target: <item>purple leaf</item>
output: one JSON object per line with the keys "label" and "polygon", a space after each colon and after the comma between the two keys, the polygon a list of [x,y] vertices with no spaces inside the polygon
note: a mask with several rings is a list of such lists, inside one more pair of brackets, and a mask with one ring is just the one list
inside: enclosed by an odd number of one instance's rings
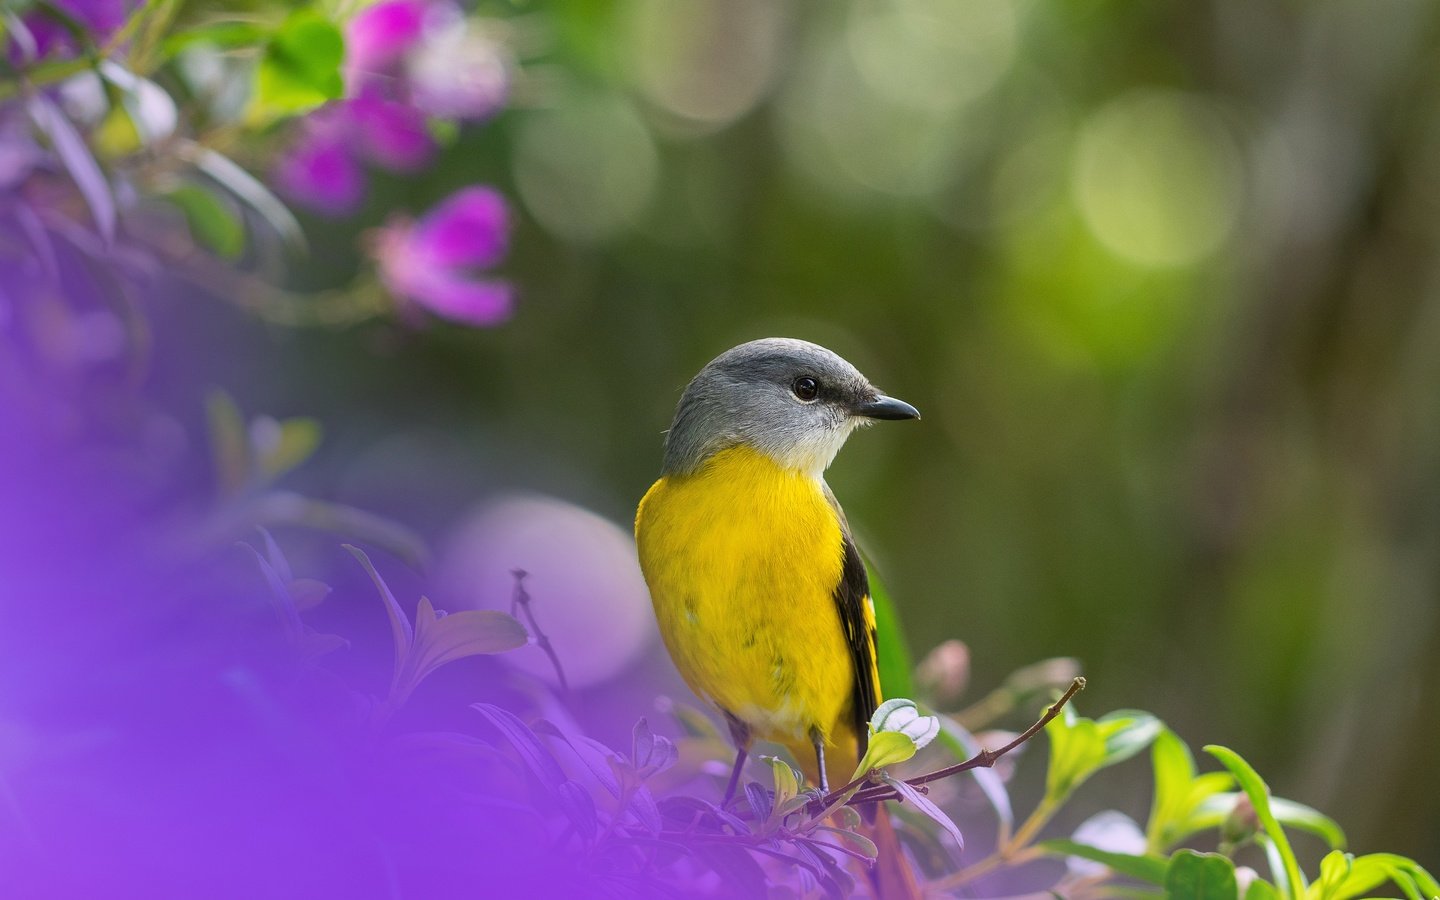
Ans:
{"label": "purple leaf", "polygon": [[58,107],[46,95],[37,93],[29,100],[29,112],[38,129],[47,135],[57,155],[86,201],[102,237],[107,244],[113,242],[117,219],[115,200],[109,183],[84,140]]}
{"label": "purple leaf", "polygon": [[641,717],[632,728],[632,760],[637,769],[649,765],[654,749],[655,736],[649,727],[646,719]]}
{"label": "purple leaf", "polygon": [[292,638],[297,639],[303,634],[304,628],[285,583],[270,562],[249,544],[241,544],[253,553],[270,590],[272,604],[287,632]]}
{"label": "purple leaf", "polygon": [[[864,858],[868,862],[872,862],[878,857],[878,849],[873,841],[864,835],[852,830],[823,825],[815,827],[815,831],[822,831],[834,834],[843,843],[851,844],[854,848],[833,845],[827,842],[820,842],[825,846],[853,855]],[[854,809],[848,806],[841,809]]]}
{"label": "purple leaf", "polygon": [[678,758],[678,750],[668,738],[652,733],[646,720],[642,717],[633,729],[632,744],[634,765],[642,778],[647,778],[670,767]]}
{"label": "purple leaf", "polygon": [[392,689],[399,683],[400,675],[414,641],[414,631],[410,621],[401,608],[397,600],[364,551],[350,544],[344,544],[344,548],[354,556],[371,576],[385,606],[390,621],[394,654],[394,667],[392,679]]}
{"label": "purple leaf", "polygon": [[545,747],[541,744],[532,730],[513,714],[495,705],[478,702],[471,707],[481,713],[504,737],[538,781],[549,790],[554,791],[562,783],[568,780],[558,763]]}
{"label": "purple leaf", "polygon": [[739,847],[713,843],[697,844],[695,853],[719,875],[726,886],[732,888],[735,895],[742,897],[764,897],[768,895],[766,878],[764,872],[752,856],[745,850]]}
{"label": "purple leaf", "polygon": [[773,810],[771,793],[757,782],[749,782],[744,787],[746,798],[757,822],[763,823],[768,821]]}
{"label": "purple leaf", "polygon": [[629,802],[628,809],[640,825],[645,828],[653,835],[659,834],[663,827],[663,821],[652,793],[645,785],[639,785],[632,794]]}
{"label": "purple leaf", "polygon": [[890,786],[907,802],[945,829],[955,840],[960,850],[964,849],[963,835],[949,816],[913,786],[882,771],[880,775],[881,779]]}
{"label": "purple leaf", "polygon": [[569,749],[570,751],[611,795],[617,798],[621,795],[620,785],[609,762],[618,755],[597,741],[584,736],[573,739],[566,735],[555,724],[543,719],[536,722],[532,730],[538,734],[543,734],[553,738]]}
{"label": "purple leaf", "polygon": [[291,581],[287,587],[297,609],[304,611],[318,606],[332,591],[330,586],[316,579],[308,578],[300,578]]}
{"label": "purple leaf", "polygon": [[556,792],[559,806],[575,827],[578,833],[588,840],[594,838],[598,829],[598,818],[593,799],[585,789],[575,782],[567,780],[559,784]]}
{"label": "purple leaf", "polygon": [[516,619],[506,613],[493,610],[466,610],[444,615],[437,614],[428,598],[421,596],[417,608],[412,663],[416,682],[446,663],[473,655],[500,653],[526,645],[529,640],[528,632]]}
{"label": "purple leaf", "polygon": [[708,824],[706,817],[713,818],[715,833],[724,833],[727,826],[733,834],[745,835],[753,833],[747,823],[713,803],[691,796],[680,795],[663,798],[657,804],[664,817],[682,829],[700,828]]}
{"label": "purple leaf", "polygon": [[835,900],[841,900],[852,893],[853,883],[839,868],[829,854],[822,849],[812,846],[810,842],[800,840],[793,843],[796,858],[805,860],[827,895]]}
{"label": "purple leaf", "polygon": [[257,529],[261,536],[265,547],[266,557],[281,581],[287,585],[294,580],[293,572],[286,558],[268,530],[262,527]]}

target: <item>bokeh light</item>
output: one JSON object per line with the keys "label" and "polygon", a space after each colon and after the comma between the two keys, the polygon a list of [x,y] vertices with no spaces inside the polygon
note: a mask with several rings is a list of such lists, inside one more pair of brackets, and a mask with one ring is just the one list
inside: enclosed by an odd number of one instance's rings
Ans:
{"label": "bokeh light", "polygon": [[525,122],[516,138],[519,150],[514,157],[514,175],[520,194],[532,214],[550,231],[577,242],[595,242],[615,235],[639,222],[655,189],[659,168],[658,154],[648,128],[630,103],[615,96],[588,94],[569,97],[555,109],[538,113]]}
{"label": "bokeh light", "polygon": [[[609,680],[638,659],[657,636],[653,614],[629,532],[574,504],[542,496],[517,496],[498,500],[461,519],[446,541],[437,565],[438,602],[460,608],[511,610],[515,592],[515,569],[527,572],[525,583],[540,627],[550,639],[573,687],[587,687]],[[556,678],[550,660],[537,648],[513,654],[515,665],[536,676],[552,681]]]}
{"label": "bokeh light", "polygon": [[1177,92],[1145,88],[1123,95],[1092,114],[1085,123],[1076,149],[1073,174],[1075,199],[1087,223],[1107,249],[1134,263],[1151,267],[1191,264],[1213,254],[1229,237],[1239,214],[1245,173],[1240,152],[1224,118],[1209,100]]}

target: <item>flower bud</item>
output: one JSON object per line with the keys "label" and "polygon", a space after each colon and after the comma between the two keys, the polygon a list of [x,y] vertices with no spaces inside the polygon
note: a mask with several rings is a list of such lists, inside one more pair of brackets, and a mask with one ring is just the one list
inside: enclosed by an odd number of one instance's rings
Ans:
{"label": "flower bud", "polygon": [[1258,817],[1250,798],[1243,793],[1238,796],[1232,809],[1221,825],[1221,838],[1224,843],[1232,845],[1242,844],[1255,834],[1259,827]]}
{"label": "flower bud", "polygon": [[922,715],[913,701],[901,698],[885,702],[877,709],[870,722],[873,733],[894,732],[904,734],[913,741],[917,749],[927,745],[939,734],[940,724],[938,717]]}
{"label": "flower bud", "polygon": [[923,694],[927,696],[938,706],[943,707],[955,701],[964,693],[970,674],[970,653],[965,642],[952,639],[943,642],[930,651],[916,669],[916,680]]}

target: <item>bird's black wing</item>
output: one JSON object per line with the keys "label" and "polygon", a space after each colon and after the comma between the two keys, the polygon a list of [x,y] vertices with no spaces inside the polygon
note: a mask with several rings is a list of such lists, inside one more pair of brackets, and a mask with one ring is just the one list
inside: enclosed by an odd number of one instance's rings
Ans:
{"label": "bird's black wing", "polygon": [[868,722],[881,701],[876,650],[876,624],[865,565],[847,529],[844,535],[844,558],[841,580],[835,591],[835,599],[854,669],[853,720],[861,756],[868,742]]}
{"label": "bird's black wing", "polygon": [[866,568],[852,537],[844,514],[827,485],[825,491],[827,499],[837,515],[841,528],[844,554],[841,577],[833,594],[854,670],[853,705],[852,720],[862,757],[868,741],[868,722],[879,704],[881,695],[876,650],[876,627],[873,603],[871,599]]}

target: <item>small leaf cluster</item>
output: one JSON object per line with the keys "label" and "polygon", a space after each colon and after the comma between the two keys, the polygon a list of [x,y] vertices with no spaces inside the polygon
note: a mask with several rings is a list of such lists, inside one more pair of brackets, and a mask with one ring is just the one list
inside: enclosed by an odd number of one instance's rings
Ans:
{"label": "small leaf cluster", "polygon": [[[546,848],[567,890],[603,894],[701,893],[716,896],[846,897],[870,893],[878,851],[868,822],[875,804],[889,804],[919,882],[932,893],[960,890],[983,897],[1005,872],[1049,859],[1066,863],[1050,890],[1066,898],[1167,897],[1185,900],[1352,900],[1392,884],[1409,900],[1440,894],[1435,878],[1415,861],[1391,853],[1349,854],[1341,827],[1313,808],[1272,796],[1266,783],[1238,753],[1219,745],[1204,748],[1221,768],[1201,773],[1189,746],[1157,717],[1132,709],[1087,719],[1069,701],[1084,685],[1079,678],[1025,733],[1002,738],[975,736],[960,720],[978,720],[975,708],[948,715],[901,697],[883,703],[869,722],[869,748],[848,783],[823,794],[784,757],[762,755],[731,799],[719,793],[733,750],[708,716],[680,703],[665,704],[661,729],[648,716],[633,724],[625,747],[609,745],[584,732],[559,694],[534,678],[525,682],[519,703],[477,702],[468,733],[397,731],[394,715],[434,671],[468,656],[501,654],[539,639],[535,611],[527,608],[532,629],[503,612],[470,610],[444,615],[421,596],[412,608],[397,597],[365,551],[346,545],[372,581],[389,625],[393,654],[389,685],[370,705],[369,732],[406,767],[443,749],[470,770],[462,782],[484,786],[466,798]],[[1042,837],[1056,816],[1099,771],[1135,758],[1148,749],[1153,783],[1151,813],[1143,828],[1116,811],[1101,813],[1066,837]],[[348,643],[310,628],[302,618],[330,593],[327,585],[295,574],[269,533],[262,533],[263,547],[254,553],[285,634],[307,666]],[[1042,798],[1017,826],[1006,784],[1009,754],[1042,733],[1049,746]],[[992,807],[999,827],[994,851],[977,859],[963,857],[964,833],[956,818],[955,776],[967,776]],[[1069,667],[1047,663],[1013,675],[997,693],[1032,697],[1036,682],[1071,673]],[[1298,833],[1322,840],[1330,849],[1312,878],[1302,870],[1290,839]],[[961,761],[914,775],[922,751],[930,762],[947,755]],[[1263,861],[1264,874],[1243,863],[1250,852]],[[1218,843],[1219,852],[1200,852],[1186,843]],[[999,708],[993,695],[976,706]]]}

